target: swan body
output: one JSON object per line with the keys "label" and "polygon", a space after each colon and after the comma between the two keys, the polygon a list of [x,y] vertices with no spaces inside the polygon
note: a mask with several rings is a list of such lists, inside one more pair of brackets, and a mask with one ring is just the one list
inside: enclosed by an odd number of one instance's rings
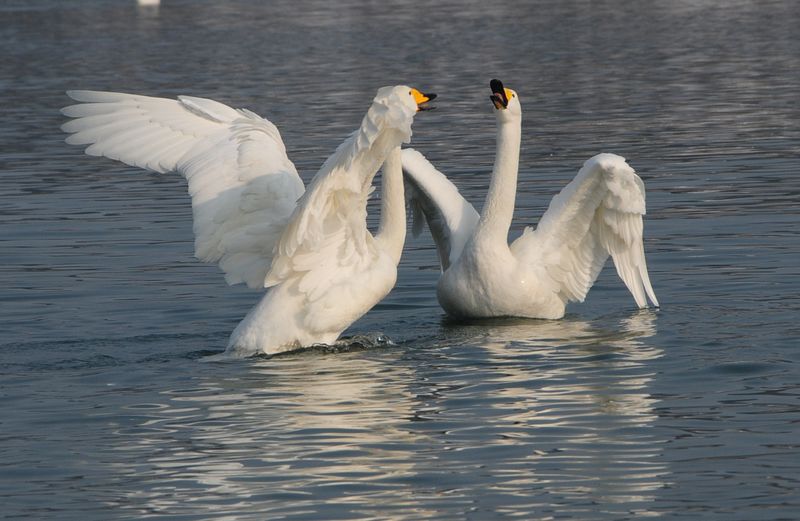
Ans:
{"label": "swan body", "polygon": [[521,107],[517,94],[493,79],[491,99],[495,105],[497,120],[497,153],[488,192],[481,215],[459,194],[455,186],[417,151],[408,148],[402,152],[403,169],[415,215],[415,231],[419,230],[416,218],[425,217],[437,246],[442,272],[437,288],[438,301],[448,314],[458,318],[513,316],[548,319],[562,318],[568,301],[583,301],[609,256],[613,258],[618,273],[632,294],[638,307],[647,307],[647,297],[657,307],[658,302],[649,280],[642,239],[645,198],[644,184],[622,157],[612,154],[599,154],[588,160],[578,174],[552,201],[536,228],[528,228],[509,246],[507,237],[513,214],[521,134]]}
{"label": "swan body", "polygon": [[[231,334],[226,353],[234,355],[272,354],[315,344],[332,343],[346,328],[380,301],[392,289],[405,235],[405,213],[399,144],[410,141],[413,117],[432,96],[404,86],[380,88],[360,126],[324,163],[306,190],[287,154],[278,129],[271,122],[245,109],[234,109],[213,100],[183,96],[173,100],[128,94],[90,91],[69,91],[68,95],[80,103],[61,110],[72,119],[61,128],[70,134],[66,143],[88,146],[85,153],[109,158],[157,172],[179,171],[187,180],[193,210],[196,256],[202,261],[218,263],[229,284],[245,283],[252,288],[271,288]],[[374,176],[383,163],[384,174],[380,229],[374,236],[366,228],[366,205]]]}

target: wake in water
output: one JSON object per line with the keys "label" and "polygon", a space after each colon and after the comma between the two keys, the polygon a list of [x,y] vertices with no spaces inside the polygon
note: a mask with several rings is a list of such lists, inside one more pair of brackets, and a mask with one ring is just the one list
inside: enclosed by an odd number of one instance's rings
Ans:
{"label": "wake in water", "polygon": [[[306,347],[300,347],[296,349],[282,352],[271,355],[262,353],[256,354],[247,359],[270,359],[276,357],[280,357],[301,354],[332,354],[361,351],[398,345],[382,332],[373,332],[364,334],[342,337],[332,344],[316,344]],[[211,362],[237,360],[243,359],[238,356],[233,356],[225,352],[201,358],[205,362]]]}

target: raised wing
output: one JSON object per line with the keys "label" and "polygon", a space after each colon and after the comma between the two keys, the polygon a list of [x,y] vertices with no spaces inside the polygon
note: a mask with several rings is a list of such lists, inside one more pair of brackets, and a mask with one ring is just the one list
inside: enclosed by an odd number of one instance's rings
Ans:
{"label": "raised wing", "polygon": [[61,128],[70,135],[66,140],[68,144],[87,145],[86,154],[107,157],[156,172],[178,171],[187,179],[193,207],[196,257],[206,262],[219,262],[229,284],[244,283],[253,288],[262,287],[273,258],[273,249],[304,189],[293,163],[288,159],[279,131],[271,122],[247,110],[237,110],[212,100],[182,96],[175,100],[119,93],[88,91],[69,91],[67,95],[80,103],[63,109],[62,114],[74,118]]}
{"label": "raised wing", "polygon": [[511,246],[511,251],[523,262],[544,268],[566,300],[582,302],[610,254],[618,274],[630,291],[639,307],[647,307],[646,294],[655,306],[659,305],[649,279],[643,245],[643,226],[642,217],[645,213],[645,185],[622,157],[611,154],[600,154],[588,160],[576,176],[552,201],[535,230],[528,228]]}
{"label": "raised wing", "polygon": [[[366,204],[372,188],[373,178],[391,150],[410,140],[413,117],[417,105],[397,103],[391,96],[397,88],[386,87],[380,89],[363,119],[360,128],[350,135],[324,163],[300,200],[276,247],[273,265],[266,282],[269,287],[291,279],[298,280],[298,290],[312,301],[327,293],[338,295],[346,292],[330,290],[365,273],[379,258],[381,251],[366,225]],[[366,285],[358,291],[368,293]]]}
{"label": "raised wing", "polygon": [[421,231],[423,215],[429,227],[438,251],[442,271],[444,271],[460,256],[464,246],[473,233],[479,219],[479,215],[472,205],[462,197],[457,188],[420,153],[413,149],[403,149],[402,154],[402,162],[407,196],[413,212],[413,232],[415,236]]}
{"label": "raised wing", "polygon": [[353,274],[365,269],[373,262],[377,253],[372,236],[366,226],[366,202],[373,189],[371,183],[375,172],[365,172],[371,168],[362,168],[362,163],[367,162],[358,142],[361,131],[356,131],[338,147],[322,166],[299,201],[276,247],[273,265],[267,276],[266,285],[273,286],[293,277],[300,280],[299,290],[312,301],[324,294],[340,280],[351,280]]}

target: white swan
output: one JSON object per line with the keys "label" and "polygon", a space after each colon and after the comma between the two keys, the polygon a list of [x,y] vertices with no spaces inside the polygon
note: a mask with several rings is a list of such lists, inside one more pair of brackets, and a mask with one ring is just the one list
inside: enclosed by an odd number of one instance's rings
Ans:
{"label": "white swan", "polygon": [[[404,85],[379,89],[360,126],[324,163],[306,190],[293,164],[288,158],[278,129],[269,121],[245,109],[236,110],[212,100],[182,96],[174,100],[110,92],[70,91],[67,95],[81,103],[64,108],[63,114],[75,119],[63,125],[69,144],[89,145],[85,153],[110,158],[157,172],[177,171],[187,179],[193,208],[196,257],[207,262],[218,262],[229,284],[244,283],[253,288],[271,288],[232,333],[226,352],[240,357],[260,353],[272,354],[309,345],[335,342],[341,332],[381,300],[393,286],[406,231],[404,198],[399,146],[410,140],[413,117],[433,96]],[[380,229],[374,237],[366,228],[366,204],[374,176],[385,160]]]}
{"label": "white swan", "polygon": [[420,210],[428,223],[437,246],[443,273],[438,283],[437,295],[442,308],[453,317],[468,318],[506,316],[554,319],[562,318],[568,301],[583,301],[609,255],[613,258],[618,273],[629,289],[639,307],[647,307],[645,292],[656,307],[658,303],[649,280],[642,241],[642,217],[645,213],[645,193],[642,181],[620,156],[600,154],[589,159],[574,179],[554,198],[535,230],[529,228],[509,246],[507,237],[514,209],[521,133],[521,109],[518,94],[492,79],[491,86],[497,121],[496,156],[488,192],[481,215],[458,193],[455,186],[418,152],[408,148],[402,152],[402,162],[415,215],[415,233],[419,230]]}

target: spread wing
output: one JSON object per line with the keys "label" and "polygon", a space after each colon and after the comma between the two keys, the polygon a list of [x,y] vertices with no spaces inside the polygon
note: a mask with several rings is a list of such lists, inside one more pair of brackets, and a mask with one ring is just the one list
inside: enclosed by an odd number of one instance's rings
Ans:
{"label": "spread wing", "polygon": [[479,219],[479,215],[472,205],[462,197],[457,188],[420,153],[413,149],[404,149],[402,153],[402,162],[407,198],[410,202],[414,218],[413,232],[417,236],[422,228],[422,217],[427,222],[438,251],[442,271],[444,271],[460,256],[464,246],[473,233]]}
{"label": "spread wing", "polygon": [[229,284],[244,283],[253,288],[262,287],[273,258],[273,249],[305,188],[293,164],[288,158],[278,129],[269,121],[247,110],[237,110],[212,100],[183,96],[175,100],[119,93],[88,91],[69,91],[68,96],[80,103],[62,109],[63,114],[74,119],[63,125],[62,130],[71,134],[66,140],[68,144],[87,145],[86,154],[105,157],[157,172],[177,171],[187,179],[193,208],[196,257],[206,262],[218,262]]}
{"label": "spread wing", "polygon": [[370,266],[378,253],[372,236],[366,226],[367,200],[373,189],[371,183],[375,172],[363,166],[370,160],[365,154],[370,155],[369,146],[358,143],[361,131],[356,131],[338,147],[322,166],[299,201],[276,247],[274,264],[267,276],[267,286],[275,285],[292,278],[300,280],[298,288],[312,302],[343,281],[352,280],[354,273],[362,272]]}
{"label": "spread wing", "polygon": [[576,176],[552,201],[535,230],[528,228],[511,246],[511,250],[520,261],[544,268],[565,300],[582,301],[610,255],[613,259],[618,274],[630,291],[639,307],[647,307],[646,294],[655,306],[659,305],[649,279],[643,245],[643,224],[642,217],[645,213],[645,191],[643,182],[622,157],[611,154],[600,154],[588,160]]}
{"label": "spread wing", "polygon": [[267,285],[272,286],[291,278],[297,278],[301,281],[298,289],[312,301],[325,294],[341,281],[352,280],[353,275],[368,268],[377,254],[373,239],[366,226],[366,207],[369,190],[362,193],[360,184],[352,182],[352,178],[341,172],[336,175],[316,180],[300,200],[295,213],[277,244],[275,261],[267,277]]}
{"label": "spread wing", "polygon": [[[273,265],[267,276],[267,285],[272,286],[291,279],[298,281],[298,289],[311,302],[325,295],[332,295],[340,300],[349,298],[377,302],[389,289],[382,288],[372,295],[373,289],[382,285],[365,281],[354,288],[347,285],[365,275],[381,254],[381,249],[367,228],[366,219],[367,199],[373,190],[372,180],[391,150],[410,138],[415,107],[393,105],[382,97],[380,92],[362,121],[360,128],[348,137],[324,163],[301,198],[276,247]],[[397,266],[387,267],[386,274],[393,284]]]}

